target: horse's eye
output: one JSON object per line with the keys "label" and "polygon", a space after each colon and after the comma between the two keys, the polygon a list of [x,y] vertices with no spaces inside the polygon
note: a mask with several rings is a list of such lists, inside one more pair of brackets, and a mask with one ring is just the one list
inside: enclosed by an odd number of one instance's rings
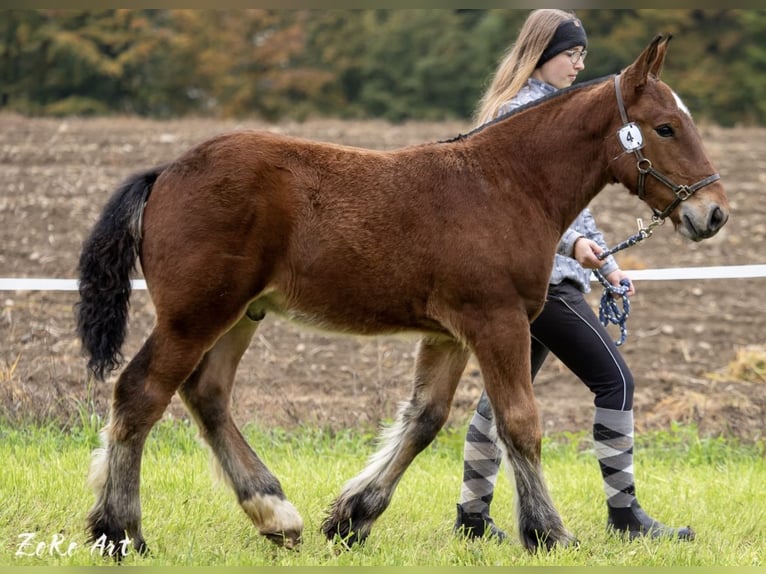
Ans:
{"label": "horse's eye", "polygon": [[660,136],[664,138],[668,138],[674,136],[674,131],[671,126],[667,124],[663,124],[655,128],[656,133]]}

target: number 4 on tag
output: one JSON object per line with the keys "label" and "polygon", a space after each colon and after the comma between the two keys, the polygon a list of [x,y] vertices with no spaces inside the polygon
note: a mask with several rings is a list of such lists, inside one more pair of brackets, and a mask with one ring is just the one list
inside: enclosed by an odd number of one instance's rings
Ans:
{"label": "number 4 on tag", "polygon": [[638,125],[632,122],[623,126],[618,132],[618,134],[621,144],[625,150],[631,152],[643,148],[643,139],[641,131]]}

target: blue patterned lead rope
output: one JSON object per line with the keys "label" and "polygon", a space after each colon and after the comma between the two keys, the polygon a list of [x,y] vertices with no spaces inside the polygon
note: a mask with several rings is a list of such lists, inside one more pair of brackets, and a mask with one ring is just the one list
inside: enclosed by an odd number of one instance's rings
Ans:
{"label": "blue patterned lead rope", "polygon": [[[619,325],[620,329],[620,339],[614,342],[617,346],[621,346],[625,342],[628,333],[626,324],[630,311],[630,302],[627,293],[629,289],[630,283],[626,277],[622,279],[619,286],[612,285],[606,279],[598,270],[593,270],[593,273],[604,287],[604,291],[601,298],[599,308],[599,320],[605,327],[611,324]],[[613,295],[621,296],[622,310],[618,304],[620,300]]]}
{"label": "blue patterned lead rope", "polygon": [[[597,269],[592,271],[604,288],[599,307],[599,321],[606,327],[611,323],[620,326],[620,339],[614,342],[617,346],[621,346],[627,338],[627,328],[626,324],[630,309],[630,303],[627,294],[630,284],[628,279],[622,279],[619,286],[612,285]],[[606,249],[599,254],[598,258],[602,260],[610,255],[634,245],[651,236],[654,228],[662,224],[665,220],[652,217],[652,222],[645,228],[641,219],[637,219],[638,232],[611,249]],[[622,309],[617,305],[620,297],[622,302]]]}
{"label": "blue patterned lead rope", "polygon": [[606,249],[599,254],[598,258],[602,260],[608,256],[634,245],[642,241],[651,236],[655,227],[662,224],[665,220],[654,218],[653,216],[651,223],[646,227],[644,227],[642,219],[638,218],[637,219],[638,232],[611,249]]}

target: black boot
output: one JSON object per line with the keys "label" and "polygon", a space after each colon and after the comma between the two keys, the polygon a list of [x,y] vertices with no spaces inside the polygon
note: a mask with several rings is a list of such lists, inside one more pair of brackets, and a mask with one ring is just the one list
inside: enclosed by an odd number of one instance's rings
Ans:
{"label": "black boot", "polygon": [[653,538],[670,538],[684,540],[691,540],[695,539],[695,533],[690,527],[674,528],[666,526],[648,516],[635,498],[630,507],[624,508],[615,508],[608,506],[608,517],[607,528],[621,534],[627,534],[631,540],[643,536],[649,536]]}
{"label": "black boot", "polygon": [[457,533],[472,539],[482,538],[486,536],[500,542],[504,541],[507,537],[506,533],[495,525],[494,521],[489,515],[489,505],[492,499],[492,494],[481,498],[486,504],[483,511],[471,513],[465,512],[461,505],[457,503],[457,518],[453,529]]}

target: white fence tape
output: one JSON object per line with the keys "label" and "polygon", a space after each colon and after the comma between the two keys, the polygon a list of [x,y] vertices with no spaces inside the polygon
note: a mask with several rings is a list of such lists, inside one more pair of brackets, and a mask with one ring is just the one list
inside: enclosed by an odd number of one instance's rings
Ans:
{"label": "white fence tape", "polygon": [[[34,278],[0,278],[0,291],[78,291],[78,281],[74,279]],[[146,290],[146,282],[143,280],[132,280],[132,289],[141,290]]]}
{"label": "white fence tape", "polygon": [[[766,263],[756,265],[739,265],[677,268],[630,270],[624,270],[633,280],[649,281],[654,280],[724,279],[766,277]],[[0,278],[0,291],[78,291],[78,282],[74,279],[34,278]],[[134,290],[146,290],[146,281],[138,279],[131,282]]]}
{"label": "white fence tape", "polygon": [[673,280],[706,279],[753,278],[766,277],[766,264],[758,265],[742,265],[674,268],[633,270],[625,270],[632,280]]}

